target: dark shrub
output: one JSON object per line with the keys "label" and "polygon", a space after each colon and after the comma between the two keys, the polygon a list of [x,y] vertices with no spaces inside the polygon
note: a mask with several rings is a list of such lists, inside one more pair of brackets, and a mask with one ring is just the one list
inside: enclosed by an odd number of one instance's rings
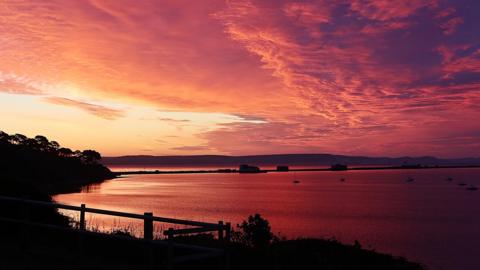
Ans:
{"label": "dark shrub", "polygon": [[264,248],[268,247],[270,243],[274,240],[274,236],[272,232],[268,221],[260,216],[260,214],[256,214],[248,217],[248,220],[244,221],[236,226],[241,230],[240,241],[249,246],[256,248]]}

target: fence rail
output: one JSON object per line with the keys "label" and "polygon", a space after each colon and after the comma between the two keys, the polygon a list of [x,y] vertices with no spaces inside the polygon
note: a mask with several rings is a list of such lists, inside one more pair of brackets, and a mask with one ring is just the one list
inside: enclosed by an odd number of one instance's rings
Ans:
{"label": "fence rail", "polygon": [[182,225],[195,226],[199,228],[183,229],[179,229],[175,230],[171,228],[163,234],[171,237],[180,234],[187,234],[205,232],[218,232],[218,239],[223,239],[225,231],[226,240],[229,241],[231,226],[229,222],[224,224],[222,220],[217,223],[212,223],[188,220],[169,218],[165,217],[153,216],[153,213],[149,212],[145,212],[144,214],[139,214],[124,212],[87,207],[83,204],[76,206],[64,204],[38,201],[21,198],[17,198],[0,196],[0,201],[26,204],[67,210],[78,211],[80,214],[79,226],[81,230],[86,228],[85,213],[91,213],[118,217],[122,217],[134,219],[139,219],[144,221],[144,238],[149,239],[153,239],[153,224],[154,221],[158,222]]}
{"label": "fence rail", "polygon": [[[75,211],[79,211],[79,230],[74,230],[81,234],[98,234],[98,233],[87,231],[86,226],[85,214],[90,213],[143,220],[144,226],[143,233],[143,239],[129,238],[124,236],[101,234],[107,237],[128,240],[141,241],[150,244],[169,248],[167,265],[170,265],[169,269],[173,269],[173,263],[216,257],[224,255],[224,250],[176,243],[172,242],[176,235],[193,234],[207,232],[216,232],[218,240],[229,242],[230,240],[231,226],[228,222],[224,224],[222,220],[217,223],[212,223],[163,217],[155,216],[150,211],[143,214],[139,214],[101,209],[88,207],[84,204],[77,206],[51,202],[36,201],[24,198],[17,198],[0,196],[0,202],[6,203],[45,207]],[[192,228],[176,229],[170,228],[162,233],[167,237],[168,241],[154,241],[153,232],[153,222],[159,222],[182,225],[196,226]],[[58,226],[33,222],[28,220],[28,216],[21,219],[14,219],[6,217],[0,217],[0,221],[20,224],[58,230],[73,230],[70,228],[63,228]],[[196,254],[173,257],[173,247],[190,249],[201,253]],[[230,267],[226,266],[227,270]]]}

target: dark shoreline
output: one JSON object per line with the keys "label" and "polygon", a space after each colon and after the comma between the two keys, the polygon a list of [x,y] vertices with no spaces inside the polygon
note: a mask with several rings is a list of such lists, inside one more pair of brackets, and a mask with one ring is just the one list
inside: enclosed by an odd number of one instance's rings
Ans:
{"label": "dark shoreline", "polygon": [[114,179],[118,177],[119,175],[115,173],[112,172],[112,175],[93,179],[90,181],[82,183],[68,183],[63,185],[59,185],[54,189],[49,191],[47,195],[54,196],[63,194],[76,193],[81,192],[84,188],[92,185],[101,184],[106,181]]}
{"label": "dark shoreline", "polygon": [[337,171],[366,170],[402,170],[425,169],[432,169],[473,168],[480,168],[480,165],[452,165],[450,166],[414,166],[410,167],[400,166],[369,167],[357,167],[349,168],[345,170],[340,170],[328,168],[318,168],[290,169],[287,171],[279,171],[275,169],[265,170],[261,170],[257,172],[241,172],[237,169],[226,169],[204,170],[190,170],[172,171],[150,170],[128,171],[120,172],[122,171],[111,172],[117,176],[127,175],[148,174],[188,174],[211,173],[233,173],[250,174],[263,173],[276,172],[280,173],[291,172],[314,171]]}

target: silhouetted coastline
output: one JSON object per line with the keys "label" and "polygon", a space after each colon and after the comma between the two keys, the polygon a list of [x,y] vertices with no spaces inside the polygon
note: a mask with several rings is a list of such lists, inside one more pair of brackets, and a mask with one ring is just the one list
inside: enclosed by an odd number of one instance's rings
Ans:
{"label": "silhouetted coastline", "polygon": [[[215,173],[240,173],[240,171],[236,169],[213,169],[209,170],[149,170],[127,171],[112,171],[117,176],[125,175],[144,174],[192,174]],[[369,167],[353,167],[342,170],[342,171],[355,170],[401,170],[424,169],[440,169],[463,168],[479,168],[480,165],[452,165],[450,166],[418,166],[414,167],[396,166]],[[339,171],[338,169],[326,168],[290,168],[287,170],[291,172],[312,171]],[[253,173],[265,173],[286,172],[281,170],[275,169],[260,169]]]}
{"label": "silhouetted coastline", "polygon": [[39,135],[34,138],[29,138],[21,134],[10,135],[0,131],[0,175],[1,179],[30,185],[43,192],[50,195],[79,191],[83,186],[95,183],[99,183],[105,180],[114,178],[115,174],[106,167],[98,162],[101,160],[101,155],[97,152],[93,150],[75,151],[62,147],[56,141],[49,141],[46,137]]}
{"label": "silhouetted coastline", "polygon": [[325,166],[329,167],[333,164],[344,164],[355,167],[365,166],[372,167],[395,166],[425,166],[466,166],[475,165],[480,166],[480,157],[445,159],[437,158],[429,156],[417,157],[382,157],[352,156],[328,154],[273,154],[268,155],[231,156],[225,155],[204,155],[170,156],[159,156],[137,155],[113,157],[103,157],[101,162],[105,165],[110,166],[122,166],[126,165],[134,167],[139,165],[146,166],[155,166],[159,165],[172,167],[179,166],[202,167],[236,167],[241,164],[250,164],[262,167],[269,166],[283,165],[296,167],[300,166],[319,167]]}

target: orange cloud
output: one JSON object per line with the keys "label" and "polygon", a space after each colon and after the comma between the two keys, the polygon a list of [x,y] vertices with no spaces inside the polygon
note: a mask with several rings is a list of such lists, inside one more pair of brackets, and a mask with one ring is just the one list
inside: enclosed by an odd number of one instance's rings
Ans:
{"label": "orange cloud", "polygon": [[37,95],[42,93],[42,91],[36,87],[33,83],[26,78],[19,77],[12,74],[3,74],[0,70],[0,92],[12,94],[18,94]]}

